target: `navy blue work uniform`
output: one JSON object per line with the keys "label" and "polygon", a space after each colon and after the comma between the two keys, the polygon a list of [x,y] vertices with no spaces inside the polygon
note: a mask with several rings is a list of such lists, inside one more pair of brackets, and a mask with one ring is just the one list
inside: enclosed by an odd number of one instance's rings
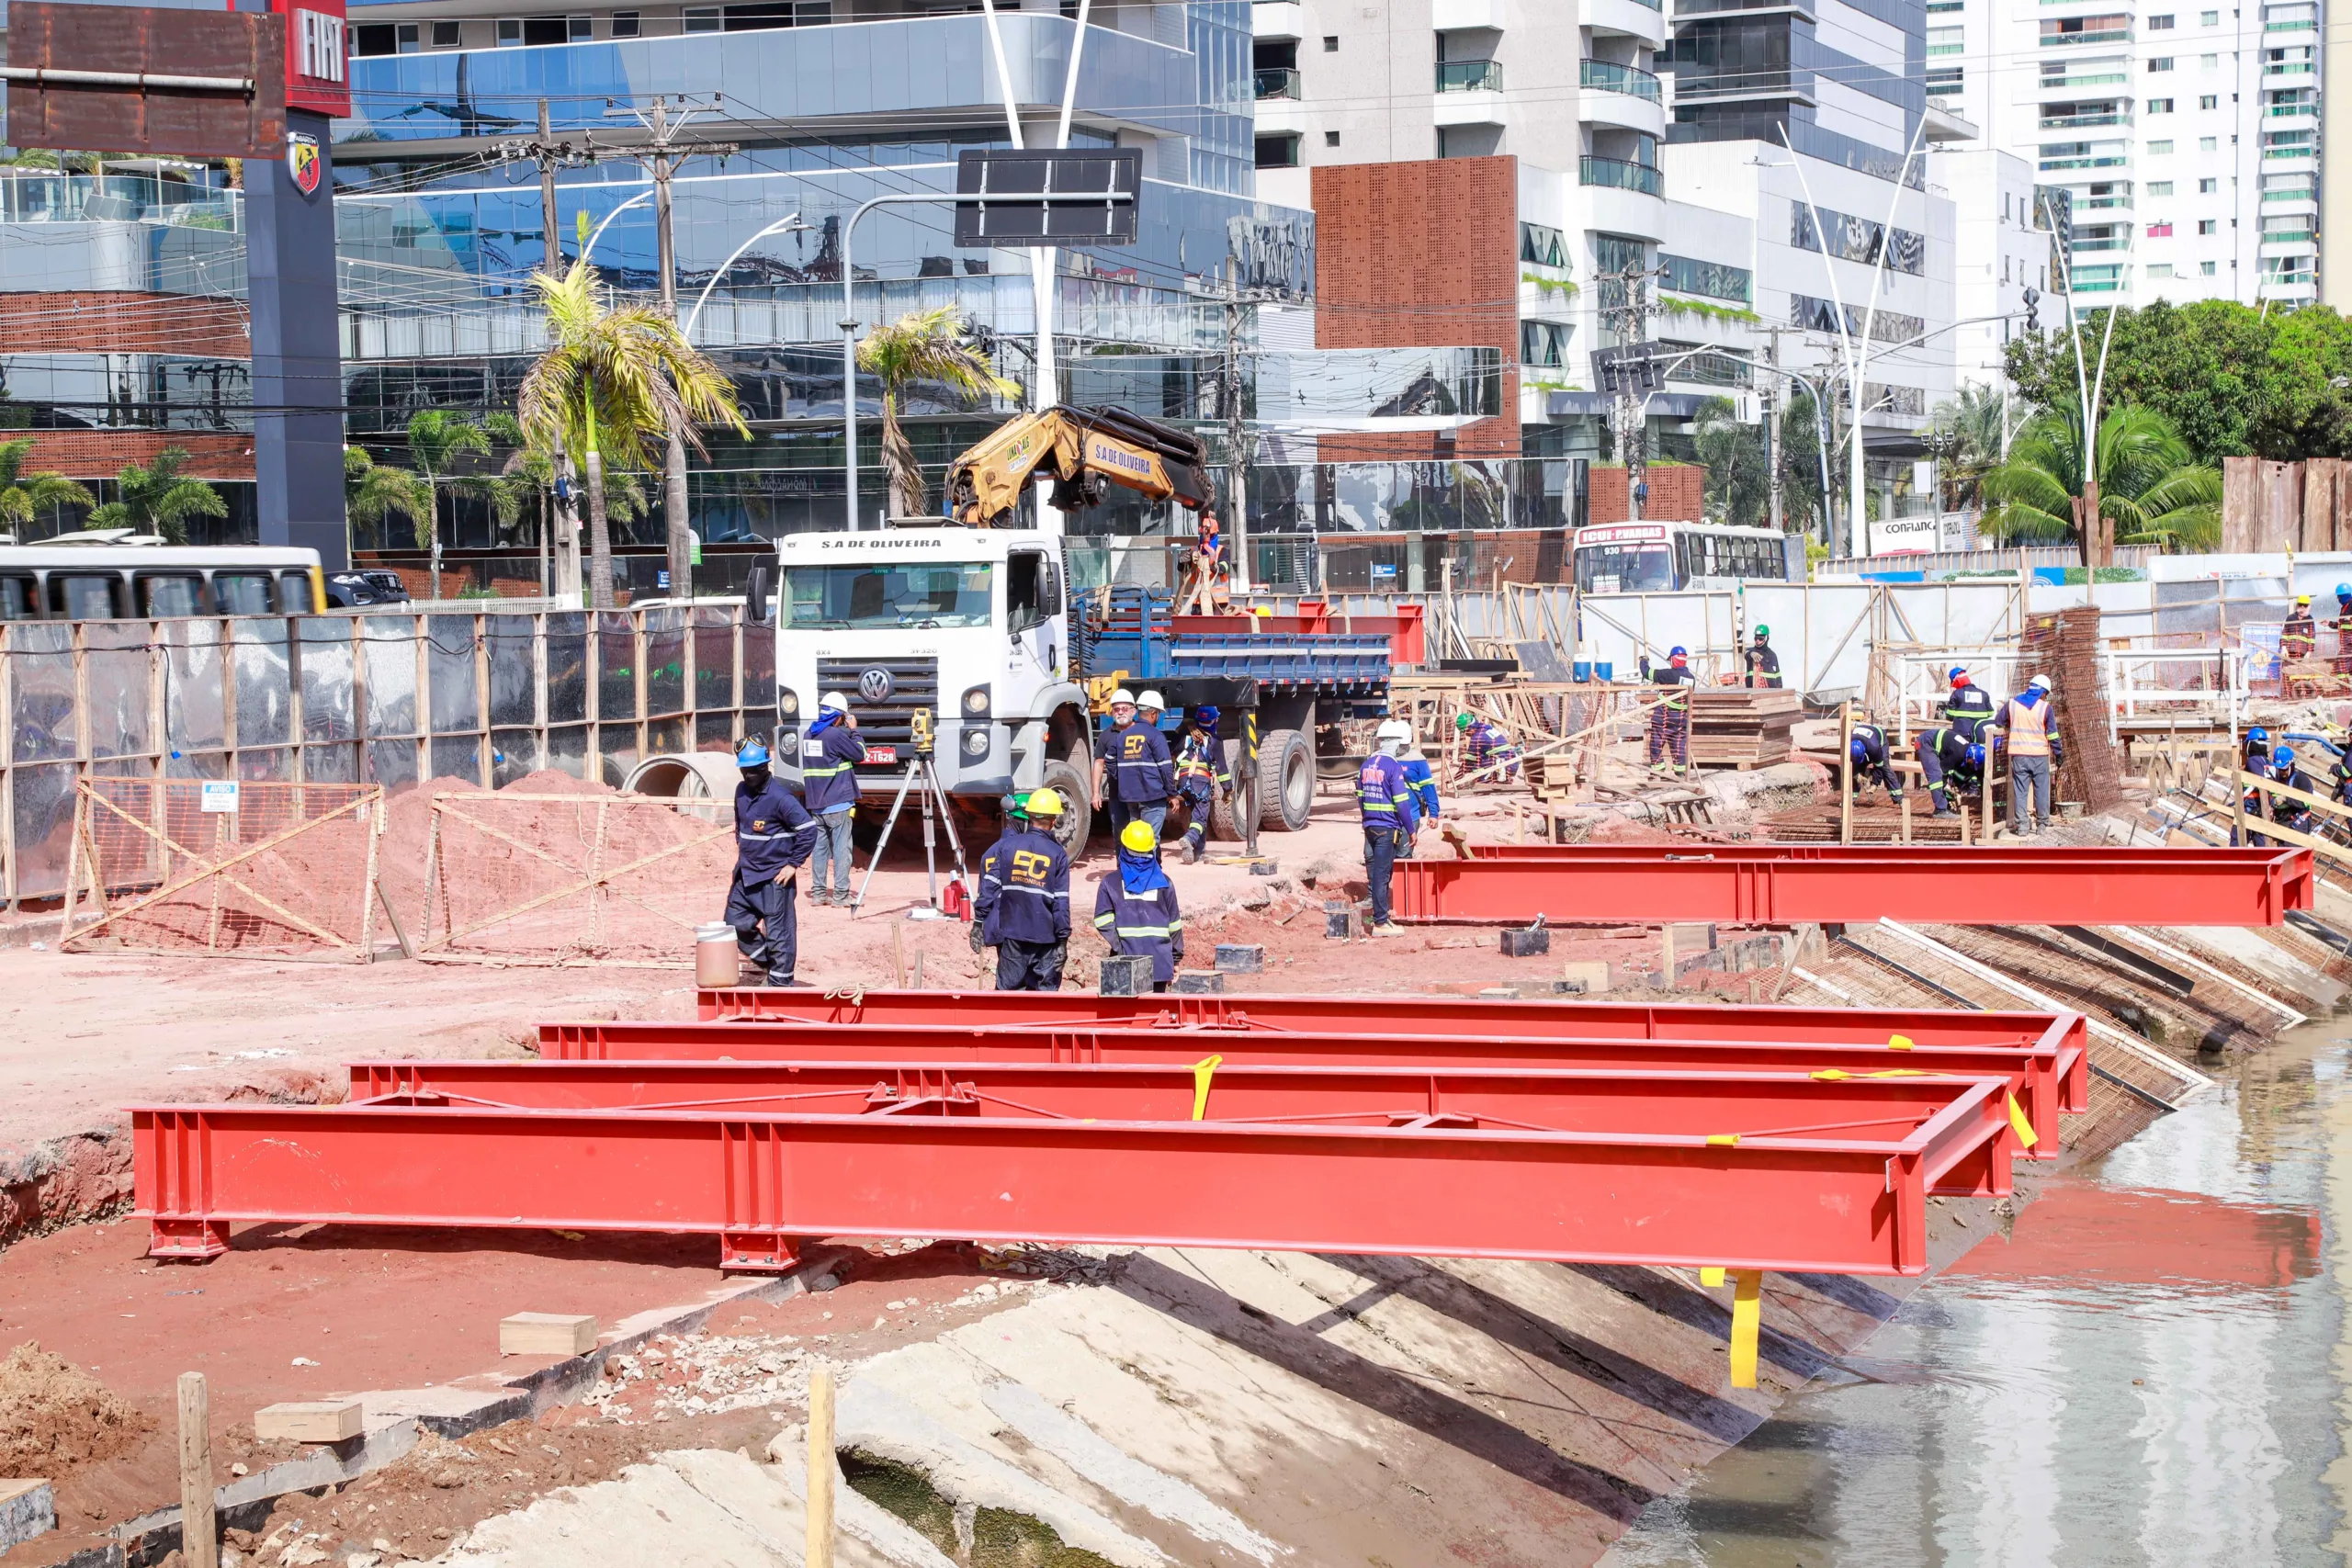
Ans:
{"label": "navy blue work uniform", "polygon": [[1177,794],[1175,767],[1165,736],[1159,729],[1138,719],[1123,728],[1113,728],[1106,739],[1106,752],[1111,777],[1107,795],[1114,840],[1128,822],[1140,818],[1150,823],[1157,838],[1164,826],[1169,802]]}
{"label": "navy blue work uniform", "polygon": [[838,720],[826,724],[822,729],[812,724],[800,747],[804,802],[808,812],[815,814],[858,804],[859,786],[853,768],[865,761],[865,746],[858,732]]}
{"label": "navy blue work uniform", "polygon": [[1951,810],[1946,794],[1947,783],[1964,793],[1973,793],[1981,783],[1981,775],[1966,756],[1970,742],[1951,728],[1936,728],[1921,732],[1916,745],[1927,789],[1935,802],[1938,814]]}
{"label": "navy blue work uniform", "polygon": [[1982,729],[1995,718],[1996,705],[1990,694],[1971,682],[1951,689],[1948,696],[1944,715],[1947,723],[1963,744],[1983,741]]}
{"label": "navy blue work uniform", "polygon": [[1052,991],[1059,989],[1071,923],[1069,898],[1069,859],[1053,836],[1031,827],[1010,828],[984,855],[975,910],[983,942],[998,949],[997,989]]}
{"label": "navy blue work uniform", "polygon": [[[1164,990],[1172,980],[1177,964],[1184,954],[1183,928],[1176,891],[1164,874],[1159,874],[1150,856],[1122,849],[1120,864],[1100,881],[1093,923],[1108,938],[1114,954],[1150,958],[1155,990]],[[1128,887],[1130,876],[1139,884],[1137,890]]]}
{"label": "navy blue work uniform", "polygon": [[779,875],[807,862],[816,830],[813,819],[786,786],[763,769],[738,784],[735,798],[738,862],[723,918],[736,931],[740,953],[763,968],[771,986],[793,985],[797,958],[797,879]]}
{"label": "navy blue work uniform", "polygon": [[1359,773],[1358,799],[1365,840],[1365,861],[1374,926],[1390,924],[1392,908],[1391,887],[1395,860],[1408,851],[1421,820],[1417,796],[1401,761],[1383,752],[1367,758]]}
{"label": "navy blue work uniform", "polygon": [[1860,747],[1860,753],[1853,760],[1853,787],[1857,799],[1868,784],[1876,784],[1886,789],[1891,802],[1899,804],[1904,796],[1901,776],[1894,771],[1888,739],[1883,728],[1875,724],[1857,722],[1850,728],[1849,747]]}
{"label": "navy blue work uniform", "polygon": [[1231,782],[1223,759],[1223,746],[1215,732],[1188,731],[1174,764],[1177,791],[1190,805],[1191,810],[1185,839],[1196,858],[1204,852],[1207,829],[1217,795],[1231,793]]}

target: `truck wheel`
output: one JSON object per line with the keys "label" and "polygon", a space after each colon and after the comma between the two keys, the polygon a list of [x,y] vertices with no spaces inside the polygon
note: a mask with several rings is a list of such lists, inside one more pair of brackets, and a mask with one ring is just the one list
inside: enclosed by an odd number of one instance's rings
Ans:
{"label": "truck wheel", "polygon": [[1242,741],[1237,738],[1222,741],[1227,778],[1236,781],[1232,793],[1215,801],[1208,828],[1208,837],[1227,842],[1243,840],[1245,834],[1238,816],[1239,797],[1238,772],[1242,752]]}
{"label": "truck wheel", "polygon": [[1091,782],[1075,763],[1065,758],[1049,758],[1042,767],[1042,787],[1051,788],[1060,796],[1064,808],[1051,835],[1074,860],[1083,855],[1091,829]]}
{"label": "truck wheel", "polygon": [[1308,823],[1317,780],[1316,759],[1305,735],[1295,729],[1270,730],[1261,741],[1258,779],[1261,828],[1290,831],[1301,831]]}

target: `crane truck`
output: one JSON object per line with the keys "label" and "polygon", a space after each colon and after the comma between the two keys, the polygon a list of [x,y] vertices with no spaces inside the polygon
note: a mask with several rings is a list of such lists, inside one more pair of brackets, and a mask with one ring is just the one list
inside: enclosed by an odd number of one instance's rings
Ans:
{"label": "crane truck", "polygon": [[1295,830],[1305,826],[1317,779],[1317,738],[1336,753],[1341,721],[1385,712],[1389,665],[1386,638],[1251,634],[1190,636],[1175,631],[1165,595],[1125,587],[1073,593],[1060,532],[1013,526],[1023,491],[1049,477],[1057,510],[1099,504],[1114,485],[1199,512],[1212,498],[1202,442],[1189,433],[1118,409],[1055,407],[1016,418],[958,457],[948,474],[946,517],[890,519],[883,529],[797,534],[779,537],[774,571],[755,570],[747,600],[753,626],[773,623],[776,670],[775,773],[797,787],[799,732],[825,694],[842,694],[857,719],[868,761],[856,770],[863,805],[883,809],[899,790],[917,746],[924,744],[951,803],[991,818],[1003,795],[1050,786],[1067,802],[1058,834],[1075,852],[1089,836],[1098,719],[1110,689],[1122,682],[1162,690],[1174,725],[1190,706],[1210,703],[1235,716],[1223,731],[1240,796],[1237,817],[1220,813],[1219,832],[1242,837],[1256,823]]}

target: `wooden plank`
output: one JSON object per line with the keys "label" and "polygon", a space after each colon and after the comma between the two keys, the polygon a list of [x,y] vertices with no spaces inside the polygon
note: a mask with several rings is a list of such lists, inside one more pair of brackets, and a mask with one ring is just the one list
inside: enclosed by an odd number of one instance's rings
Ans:
{"label": "wooden plank", "polygon": [[325,1401],[281,1403],[259,1409],[253,1419],[256,1436],[263,1441],[280,1440],[309,1443],[346,1441],[362,1435],[363,1404],[356,1399]]}
{"label": "wooden plank", "polygon": [[508,1316],[499,1324],[500,1354],[571,1356],[583,1354],[596,1347],[599,1334],[598,1320],[593,1315],[524,1312]]}

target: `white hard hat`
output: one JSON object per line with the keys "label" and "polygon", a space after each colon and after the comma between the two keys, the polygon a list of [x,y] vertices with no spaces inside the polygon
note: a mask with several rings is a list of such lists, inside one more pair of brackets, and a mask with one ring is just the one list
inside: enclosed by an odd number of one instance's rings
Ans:
{"label": "white hard hat", "polygon": [[1136,700],[1138,706],[1158,711],[1165,711],[1165,704],[1160,693],[1156,690],[1148,689]]}
{"label": "white hard hat", "polygon": [[1384,742],[1393,740],[1410,740],[1414,738],[1412,727],[1402,719],[1391,718],[1380,724],[1376,732],[1376,739]]}
{"label": "white hard hat", "polygon": [[2036,675],[2030,682],[2030,687],[2045,691],[2052,690],[2052,680],[2046,675]]}
{"label": "white hard hat", "polygon": [[1111,706],[1124,704],[1135,706],[1136,700],[1133,693],[1123,687],[1114,691],[1109,700]]}
{"label": "white hard hat", "polygon": [[820,711],[832,710],[845,712],[848,707],[848,701],[841,693],[826,693],[821,696],[819,705]]}

